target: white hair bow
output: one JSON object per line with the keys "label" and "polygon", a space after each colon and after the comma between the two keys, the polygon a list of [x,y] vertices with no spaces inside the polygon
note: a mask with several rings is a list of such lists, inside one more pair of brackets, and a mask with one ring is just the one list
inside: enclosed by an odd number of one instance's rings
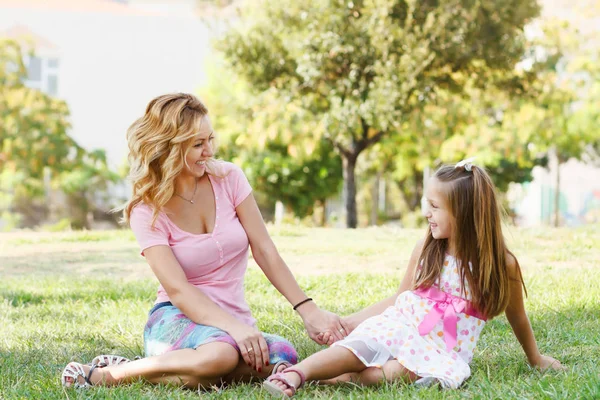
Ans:
{"label": "white hair bow", "polygon": [[475,160],[475,157],[471,157],[458,162],[455,166],[455,168],[464,167],[465,170],[471,172],[472,170],[473,161]]}

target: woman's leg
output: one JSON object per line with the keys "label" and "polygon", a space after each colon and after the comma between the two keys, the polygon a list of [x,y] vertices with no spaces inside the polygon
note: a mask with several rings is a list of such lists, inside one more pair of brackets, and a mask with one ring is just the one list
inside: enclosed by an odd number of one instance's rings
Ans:
{"label": "woman's leg", "polygon": [[[300,370],[305,376],[307,380],[324,380],[334,378],[346,373],[360,372],[366,369],[366,366],[349,350],[343,347],[331,347],[312,355],[298,364],[294,366],[294,369]],[[293,372],[284,373],[285,378],[297,388],[301,381],[299,375]],[[279,381],[275,380],[272,382],[279,386],[288,396],[292,396],[292,390],[288,388],[286,384]]]}
{"label": "woman's leg", "polygon": [[[218,342],[212,342],[194,349],[184,349],[171,351],[160,355],[146,358],[119,365],[110,366],[95,369],[90,378],[91,384],[110,386],[129,383],[141,378],[154,383],[173,383],[191,388],[206,387],[220,384],[225,376],[235,370],[241,360],[238,351],[228,343]],[[84,364],[83,369],[87,373],[91,367]]]}
{"label": "woman's leg", "polygon": [[[269,366],[262,368],[262,372],[258,372],[250,367],[241,359],[237,367],[229,375],[225,377],[225,381],[230,383],[237,382],[249,382],[255,379],[263,379],[267,377],[271,374],[281,372],[290,365],[295,365],[298,361],[298,356],[297,352],[291,343],[282,337],[277,335],[266,333],[262,333],[269,349]],[[279,363],[276,372],[272,369]]]}

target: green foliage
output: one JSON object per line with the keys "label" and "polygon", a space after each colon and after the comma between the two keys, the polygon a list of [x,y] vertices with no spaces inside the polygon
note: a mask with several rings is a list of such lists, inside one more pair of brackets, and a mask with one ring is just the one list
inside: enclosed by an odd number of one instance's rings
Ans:
{"label": "green foliage", "polygon": [[277,199],[292,209],[295,215],[300,218],[312,214],[314,205],[317,201],[323,205],[326,199],[338,193],[341,185],[342,175],[340,159],[329,142],[322,141],[318,142],[315,149],[307,155],[299,157],[295,147],[276,141],[269,141],[264,149],[251,151],[244,154],[243,166],[253,187],[264,194],[274,203]]}
{"label": "green foliage", "polygon": [[[319,126],[311,135],[318,135],[330,140],[344,160],[347,194],[348,226],[356,227],[354,171],[358,155],[385,137],[406,136],[408,143],[419,132],[405,132],[403,124],[415,110],[420,110],[442,89],[454,92],[463,90],[462,78],[488,76],[491,71],[512,69],[523,53],[522,29],[525,23],[538,14],[538,6],[534,0],[520,1],[514,0],[475,2],[470,0],[443,2],[431,1],[421,2],[409,1],[369,0],[349,2],[336,0],[314,0],[309,3],[285,0],[277,2],[263,0],[247,11],[244,28],[227,33],[220,46],[231,69],[248,83],[248,91],[259,98],[266,95],[271,102],[289,107],[288,112],[309,113]],[[271,130],[285,130],[288,120],[271,118]]]}
{"label": "green foliage", "polygon": [[78,145],[67,133],[70,128],[68,107],[64,101],[53,98],[38,90],[25,86],[27,72],[23,62],[23,50],[19,43],[12,40],[0,39],[0,168],[3,174],[2,195],[5,199],[3,207],[13,207],[17,211],[27,214],[26,225],[36,224],[48,215],[47,206],[44,201],[51,182],[53,187],[61,190],[70,197],[70,211],[74,227],[88,227],[85,215],[91,208],[89,196],[93,193],[106,189],[107,182],[117,182],[118,176],[108,169],[104,152],[100,150],[89,152]]}
{"label": "green foliage", "polygon": [[[561,164],[572,158],[581,158],[589,144],[593,144],[600,142],[600,129],[591,125],[590,120],[598,119],[597,101],[595,88],[598,84],[597,68],[590,61],[598,58],[598,51],[594,54],[579,49],[582,45],[581,38],[576,31],[565,22],[550,21],[543,28],[542,34],[534,43],[534,49],[538,54],[532,67],[537,73],[536,89],[538,94],[536,101],[538,115],[530,120],[529,124],[534,124],[538,128],[529,141],[540,151],[553,151]],[[595,107],[589,106],[595,103]]]}
{"label": "green foliage", "polygon": [[208,104],[219,143],[217,154],[220,158],[233,161],[242,166],[259,198],[262,208],[273,209],[276,201],[280,201],[300,218],[312,213],[316,202],[323,205],[326,199],[338,193],[342,178],[340,157],[334,152],[331,142],[325,141],[316,134],[318,126],[309,113],[304,112],[293,103],[281,103],[271,90],[259,96],[249,96],[248,87],[243,80],[238,80],[230,71],[224,70],[221,61],[217,57],[209,67],[210,83],[200,91],[201,98]]}
{"label": "green foliage", "polygon": [[[386,146],[384,153],[396,166],[393,177],[402,187],[426,166],[435,166],[442,162],[455,162],[462,158],[477,154],[477,162],[487,167],[500,191],[506,191],[509,183],[530,181],[532,168],[537,165],[544,166],[548,165],[548,151],[553,149],[561,162],[574,158],[588,157],[594,159],[595,149],[600,141],[600,131],[597,127],[598,113],[594,90],[599,78],[594,75],[595,65],[592,61],[599,56],[579,50],[581,37],[564,23],[546,22],[537,36],[525,43],[525,56],[521,67],[513,71],[497,71],[486,78],[487,86],[483,86],[472,77],[456,74],[458,82],[462,82],[463,89],[461,93],[438,90],[430,103],[423,106],[403,128],[415,133],[410,141],[391,140],[396,146]],[[403,150],[396,153],[391,149],[399,148]],[[408,192],[414,189],[415,185],[409,185]]]}
{"label": "green foliage", "polygon": [[22,51],[18,43],[12,40],[0,39],[0,169],[8,168],[14,171],[25,171],[26,177],[22,183],[39,194],[35,186],[28,178],[36,180],[42,179],[45,167],[55,171],[70,170],[84,152],[66,133],[70,126],[68,121],[69,113],[66,103],[50,97],[38,90],[26,87],[23,82],[26,77]]}

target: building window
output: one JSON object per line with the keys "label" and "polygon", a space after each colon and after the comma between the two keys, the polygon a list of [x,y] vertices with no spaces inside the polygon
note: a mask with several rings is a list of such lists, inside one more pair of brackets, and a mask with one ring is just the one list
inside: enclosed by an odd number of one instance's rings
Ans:
{"label": "building window", "polygon": [[55,75],[48,75],[47,80],[47,94],[55,98],[58,94],[58,77]]}
{"label": "building window", "polygon": [[58,69],[58,59],[54,58],[49,58],[47,61],[49,69],[50,68]]}
{"label": "building window", "polygon": [[40,90],[53,97],[59,96],[58,86],[59,60],[53,57],[47,57],[33,56],[31,57],[26,57],[25,62],[28,72],[27,79],[25,83],[28,87]]}
{"label": "building window", "polygon": [[42,61],[43,60],[38,57],[34,57],[36,56],[30,58],[28,68],[28,80],[37,82],[41,80]]}

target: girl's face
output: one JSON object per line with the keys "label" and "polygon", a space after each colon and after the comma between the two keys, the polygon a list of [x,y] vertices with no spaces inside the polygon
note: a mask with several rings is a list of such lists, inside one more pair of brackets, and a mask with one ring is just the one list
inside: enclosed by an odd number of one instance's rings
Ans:
{"label": "girl's face", "polygon": [[206,161],[210,159],[214,154],[213,150],[214,134],[211,122],[208,116],[204,116],[200,129],[196,136],[192,140],[186,155],[186,165],[184,168],[185,173],[193,176],[197,178],[203,176],[206,170]]}
{"label": "girl's face", "polygon": [[429,223],[433,238],[436,239],[450,239],[454,222],[454,218],[450,211],[443,186],[441,182],[435,178],[431,178],[428,185],[425,193],[427,201],[427,210],[425,215]]}

